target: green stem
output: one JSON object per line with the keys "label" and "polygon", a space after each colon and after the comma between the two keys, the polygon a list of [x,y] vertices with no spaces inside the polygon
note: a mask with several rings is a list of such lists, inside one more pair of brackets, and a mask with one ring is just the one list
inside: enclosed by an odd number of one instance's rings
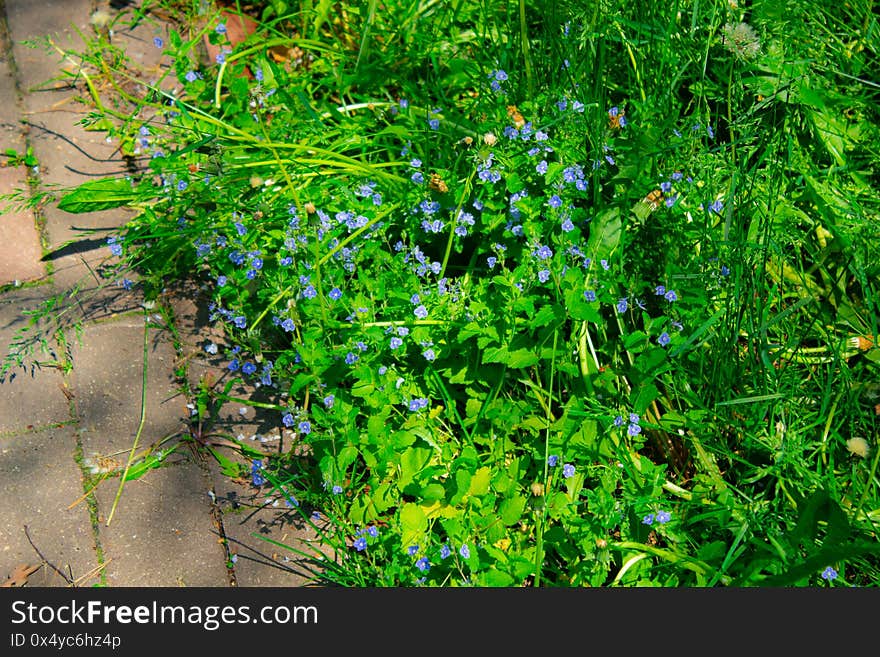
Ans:
{"label": "green stem", "polygon": [[126,478],[134,458],[145,423],[146,411],[146,397],[147,385],[149,334],[148,310],[144,309],[144,330],[143,353],[142,382],[141,404],[139,425],[123,472],[121,476],[120,483],[110,511],[107,519],[106,526],[110,525],[121,497]]}
{"label": "green stem", "polygon": [[526,77],[527,81],[528,99],[532,99],[534,95],[534,84],[530,53],[530,48],[526,16],[525,0],[520,0],[519,5],[520,33],[521,48],[523,57]]}
{"label": "green stem", "polygon": [[[555,329],[553,339],[553,349],[551,359],[551,367],[549,383],[549,399],[546,410],[546,425],[544,451],[544,499],[549,486],[549,443],[552,414],[551,404],[552,400],[553,381],[555,372],[555,361],[558,339],[558,329]],[[545,502],[542,506],[536,529],[537,539],[535,558],[535,579],[534,586],[539,588],[541,581],[541,575],[544,555],[543,540],[543,534],[547,508]]]}

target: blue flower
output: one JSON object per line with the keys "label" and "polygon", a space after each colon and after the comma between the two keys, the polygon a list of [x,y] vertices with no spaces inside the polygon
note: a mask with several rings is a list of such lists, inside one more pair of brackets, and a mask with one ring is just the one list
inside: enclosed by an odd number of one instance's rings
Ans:
{"label": "blue flower", "polygon": [[265,477],[260,473],[263,464],[261,459],[254,459],[252,462],[251,472],[252,476],[252,482],[254,486],[259,486],[263,485],[266,481]]}
{"label": "blue flower", "polygon": [[190,70],[192,71],[188,71],[185,75],[185,79],[189,82],[193,82],[199,78],[198,74],[194,71]]}
{"label": "blue flower", "polygon": [[632,423],[628,427],[627,432],[629,436],[635,436],[641,433],[641,428],[638,424]]}
{"label": "blue flower", "polygon": [[415,565],[420,571],[424,572],[428,571],[430,567],[430,563],[427,557],[424,556],[416,561]]}
{"label": "blue flower", "polygon": [[587,302],[594,302],[596,299],[596,295],[594,291],[592,290],[586,290],[584,293],[584,297]]}
{"label": "blue flower", "polygon": [[645,516],[644,516],[642,520],[642,524],[648,525],[652,525],[654,521],[655,517],[654,514],[649,514]]}
{"label": "blue flower", "polygon": [[433,349],[429,348],[422,352],[423,357],[428,361],[432,361],[436,359],[436,355]]}
{"label": "blue flower", "polygon": [[828,565],[821,574],[822,578],[830,582],[838,577],[838,573],[835,569]]}
{"label": "blue flower", "polygon": [[293,320],[289,318],[287,318],[281,322],[281,326],[285,331],[292,332],[295,330],[295,324]]}
{"label": "blue flower", "polygon": [[360,357],[356,354],[352,352],[348,352],[345,358],[345,360],[346,364],[351,365],[358,361]]}
{"label": "blue flower", "polygon": [[379,531],[377,527],[372,525],[367,528],[366,532],[369,536],[374,537],[378,537],[379,533]]}
{"label": "blue flower", "polygon": [[398,348],[403,345],[403,340],[395,336],[390,339],[389,345],[392,350],[396,350]]}
{"label": "blue flower", "polygon": [[417,318],[422,319],[426,318],[428,316],[428,312],[424,305],[420,305],[413,310],[414,314]]}
{"label": "blue flower", "polygon": [[552,207],[557,208],[562,205],[562,199],[557,195],[552,195],[548,201],[548,204]]}
{"label": "blue flower", "polygon": [[292,413],[288,412],[282,418],[283,425],[287,427],[291,427],[295,423],[295,419]]}
{"label": "blue flower", "polygon": [[325,396],[323,400],[323,403],[326,408],[332,408],[334,404],[335,399],[334,395],[330,394],[330,395]]}
{"label": "blue flower", "polygon": [[549,270],[545,269],[538,272],[538,278],[541,283],[545,283],[549,280],[551,273]]}
{"label": "blue flower", "polygon": [[656,521],[661,524],[664,524],[670,521],[672,515],[667,511],[659,511],[656,515]]}
{"label": "blue flower", "polygon": [[360,537],[354,541],[353,545],[357,551],[363,551],[367,546],[367,542],[364,537]]}
{"label": "blue flower", "polygon": [[239,328],[244,329],[246,326],[246,316],[236,316],[233,320],[234,325]]}
{"label": "blue flower", "polygon": [[628,302],[627,298],[620,298],[617,304],[616,308],[619,313],[623,313],[627,311],[628,306]]}
{"label": "blue flower", "polygon": [[469,548],[467,544],[463,544],[460,549],[459,552],[463,559],[469,559],[471,554]]}
{"label": "blue flower", "polygon": [[553,252],[548,245],[541,245],[534,251],[534,255],[540,260],[545,260],[550,258],[553,256]]}
{"label": "blue flower", "polygon": [[311,433],[311,425],[309,421],[303,421],[298,424],[298,429],[300,433],[306,435]]}
{"label": "blue flower", "polygon": [[554,467],[557,465],[558,461],[558,456],[556,455],[550,455],[547,460],[550,467]]}
{"label": "blue flower", "polygon": [[161,48],[164,46],[164,42],[162,38],[158,37],[154,37],[153,42],[154,46],[157,48]]}
{"label": "blue flower", "polygon": [[250,375],[257,371],[257,366],[252,362],[248,361],[244,363],[241,371],[246,375]]}
{"label": "blue flower", "polygon": [[622,416],[619,415],[615,417],[614,421],[614,425],[618,427],[622,426],[624,424],[624,420]]}
{"label": "blue flower", "polygon": [[667,301],[672,302],[677,301],[677,296],[674,290],[669,290],[665,293],[664,297]]}
{"label": "blue flower", "polygon": [[414,556],[418,553],[419,549],[419,546],[414,544],[415,545],[410,545],[407,550],[407,551],[410,556]]}
{"label": "blue flower", "polygon": [[670,337],[668,333],[664,331],[658,338],[658,342],[661,346],[665,346],[668,345],[670,341]]}
{"label": "blue flower", "polygon": [[332,493],[337,495],[342,493],[343,492],[343,488],[339,485],[337,484],[332,487]]}
{"label": "blue flower", "polygon": [[336,300],[337,300],[342,297],[343,293],[342,292],[338,287],[334,287],[329,293],[328,295],[331,299]]}
{"label": "blue flower", "polygon": [[234,372],[238,370],[239,368],[239,361],[236,359],[232,359],[226,368]]}
{"label": "blue flower", "polygon": [[452,553],[451,549],[448,544],[443,544],[440,549],[440,558],[444,559],[448,558]]}
{"label": "blue flower", "polygon": [[429,127],[433,130],[438,130],[439,128],[440,123],[439,119],[433,118],[435,119],[430,119],[428,122]]}
{"label": "blue flower", "polygon": [[220,23],[215,27],[215,31],[219,34],[225,34],[227,31],[226,27],[224,23]]}
{"label": "blue flower", "polygon": [[574,476],[575,472],[575,468],[572,464],[566,463],[563,467],[562,472],[564,477],[567,478]]}

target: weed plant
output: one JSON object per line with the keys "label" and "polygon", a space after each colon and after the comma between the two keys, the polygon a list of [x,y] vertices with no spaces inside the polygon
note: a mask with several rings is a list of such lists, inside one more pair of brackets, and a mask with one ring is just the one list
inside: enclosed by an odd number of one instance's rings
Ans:
{"label": "weed plant", "polygon": [[[60,196],[60,207],[73,213],[124,206],[137,213],[109,243],[116,265],[107,283],[140,288],[149,302],[178,280],[194,280],[210,290],[210,316],[228,337],[226,382],[196,390],[200,419],[233,395],[237,383],[260,383],[268,408],[305,449],[250,461],[213,453],[257,488],[280,490],[335,551],[315,572],[316,581],[347,586],[874,586],[880,579],[878,437],[878,157],[878,24],[870,3],[777,1],[557,2],[508,1],[296,3],[275,0],[243,6],[261,21],[255,35],[233,45],[217,7],[175,2],[180,29],[154,35],[164,63],[160,76],[136,75],[111,31],[126,21],[151,24],[155,3],[113,18],[80,53],[85,83],[110,85],[109,99],[93,93],[90,124],[107,132],[141,168],[128,176],[89,182]],[[205,38],[221,52],[213,61],[204,55]],[[4,375],[25,362],[9,358]]]}

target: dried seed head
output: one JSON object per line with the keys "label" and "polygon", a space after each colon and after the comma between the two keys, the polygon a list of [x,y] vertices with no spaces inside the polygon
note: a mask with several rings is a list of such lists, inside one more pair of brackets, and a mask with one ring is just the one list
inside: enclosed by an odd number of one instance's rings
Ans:
{"label": "dried seed head", "polygon": [[746,23],[742,23],[734,24],[730,23],[726,24],[722,30],[723,34],[723,45],[738,58],[745,60],[755,59],[760,52],[760,40],[752,27]]}
{"label": "dried seed head", "polygon": [[849,452],[854,455],[863,458],[867,457],[870,450],[868,443],[863,437],[852,437],[846,441],[846,445]]}

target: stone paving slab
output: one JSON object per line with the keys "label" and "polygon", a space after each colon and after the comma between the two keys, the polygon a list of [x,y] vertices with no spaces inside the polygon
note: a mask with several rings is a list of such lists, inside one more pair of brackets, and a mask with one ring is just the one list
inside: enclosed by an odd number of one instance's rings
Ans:
{"label": "stone paving slab", "polygon": [[139,479],[126,482],[118,505],[109,526],[106,522],[118,489],[119,477],[103,481],[96,492],[99,509],[99,537],[107,559],[106,578],[109,586],[195,586],[220,587],[230,585],[225,560],[226,556],[218,529],[211,520],[211,503],[205,471],[184,451],[168,457],[169,464],[149,472]]}
{"label": "stone paving slab", "polygon": [[[0,435],[71,421],[70,409],[67,398],[63,392],[64,381],[60,371],[52,366],[33,370],[13,369],[14,378],[7,377],[5,382],[0,384]],[[5,358],[19,329],[27,325],[23,313],[38,306],[42,298],[42,288],[23,288],[7,292],[0,297],[0,358]],[[41,359],[49,360],[52,356],[46,355]]]}
{"label": "stone paving slab", "polygon": [[[71,388],[75,396],[76,413],[84,430],[82,439],[84,452],[87,456],[93,452],[108,456],[123,450],[127,453],[137,432],[141,414],[144,327],[142,315],[134,315],[84,327],[81,344],[75,344],[72,349],[73,368],[70,379]],[[171,375],[176,355],[166,332],[151,328],[148,340],[146,413],[140,443],[144,446],[180,431],[186,414],[186,403]]]}
{"label": "stone paving slab", "polygon": [[[33,212],[25,208],[17,209],[13,204],[0,201],[0,285],[10,284],[38,280],[46,275],[45,265],[40,261],[42,250]],[[27,189],[26,175],[22,167],[0,167],[0,195],[10,194],[17,189]]]}
{"label": "stone paving slab", "polygon": [[[69,508],[83,493],[81,472],[74,460],[76,445],[75,433],[72,426],[0,438],[0,494],[3,500],[3,521],[0,525],[0,580],[4,579],[19,564],[39,564],[42,560],[29,542],[24,530],[26,525],[30,538],[46,559],[73,581],[86,576],[77,585],[88,586],[97,581],[97,558],[90,518],[86,505],[81,503]],[[29,584],[37,586],[66,586],[71,583],[45,564],[40,570],[29,578]]]}

